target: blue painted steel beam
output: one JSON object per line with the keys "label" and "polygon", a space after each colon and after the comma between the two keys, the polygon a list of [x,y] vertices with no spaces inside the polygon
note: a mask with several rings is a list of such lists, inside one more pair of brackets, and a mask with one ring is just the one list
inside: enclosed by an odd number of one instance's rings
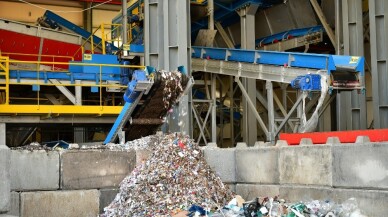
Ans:
{"label": "blue painted steel beam", "polygon": [[126,115],[127,117],[127,112],[130,110],[131,106],[137,106],[132,103],[126,102],[122,110],[116,120],[106,138],[104,142],[104,144],[106,144],[113,141],[111,140],[114,140],[114,136],[115,138],[120,127],[122,127],[122,123],[125,118]]}
{"label": "blue painted steel beam", "polygon": [[[68,80],[72,81],[77,80],[83,80],[96,81],[97,84],[100,79],[100,74],[98,73],[83,73],[61,72],[39,72],[39,74],[35,71],[28,71],[10,70],[10,78],[16,79],[19,81],[22,79],[39,79],[37,78],[43,79],[47,82],[48,79]],[[103,73],[101,77],[102,82],[103,81],[120,81],[120,74]]]}
{"label": "blue painted steel beam", "polygon": [[192,58],[210,59],[239,62],[243,62],[255,64],[261,64],[283,66],[289,67],[308,68],[322,70],[327,70],[330,75],[330,71],[339,71],[344,70],[348,71],[359,72],[361,76],[364,76],[364,57],[345,56],[322,54],[299,53],[253,50],[227,49],[217,48],[199,47],[193,46]]}
{"label": "blue painted steel beam", "polygon": [[[86,39],[90,37],[91,35],[91,33],[87,31],[73,23],[67,20],[56,14],[51,11],[47,10],[44,15],[44,17],[50,20],[54,21],[59,25],[81,36]],[[94,42],[98,44],[101,43],[102,39],[96,36],[93,37]]]}
{"label": "blue painted steel beam", "polygon": [[[45,18],[55,22],[56,23],[62,27],[63,27],[81,36],[85,39],[87,39],[93,34],[71,22],[56,14],[51,11],[47,10],[44,15]],[[94,44],[100,44],[102,41],[102,39],[94,35],[93,36],[93,40]],[[113,49],[117,50],[118,48],[113,45],[114,44],[108,43]]]}
{"label": "blue painted steel beam", "polygon": [[273,35],[256,39],[256,45],[261,45],[270,44],[277,40],[277,41],[281,41],[290,37],[294,37],[292,38],[304,36],[312,33],[324,31],[324,30],[323,26],[319,25],[317,26],[309,27],[305,28],[295,29],[278,33]]}

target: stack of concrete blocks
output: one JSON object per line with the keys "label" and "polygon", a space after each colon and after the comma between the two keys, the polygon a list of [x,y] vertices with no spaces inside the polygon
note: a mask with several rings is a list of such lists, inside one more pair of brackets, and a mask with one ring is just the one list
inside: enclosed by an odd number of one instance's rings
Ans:
{"label": "stack of concrete blocks", "polygon": [[[20,216],[48,216],[52,217],[59,216],[97,216],[114,198],[118,192],[118,188],[121,181],[133,170],[136,160],[136,151],[85,150],[69,151],[58,152],[54,151],[47,152],[42,151],[12,150],[10,153],[10,174],[11,187],[10,206],[7,215]],[[4,160],[1,156],[0,160]]]}
{"label": "stack of concrete blocks", "polygon": [[275,147],[261,142],[249,147],[244,143],[237,144],[236,148],[222,149],[215,146],[204,148],[205,157],[210,166],[220,174],[222,179],[236,188],[236,193],[249,200],[259,197],[274,196],[278,195],[288,201],[293,202],[315,200],[330,200],[341,203],[352,197],[356,199],[361,210],[368,216],[388,216],[388,206],[386,206],[388,199],[388,143],[370,143],[368,137],[363,136],[358,138],[355,144],[341,144],[338,138],[329,138],[326,144],[313,145],[309,139],[302,139],[300,146],[288,146],[285,141],[279,141]]}
{"label": "stack of concrete blocks", "polygon": [[[11,198],[10,189],[10,173],[9,169],[10,163],[10,151],[8,147],[6,145],[5,137],[0,137],[0,216],[4,216],[6,215],[2,213],[7,213],[10,209]],[[4,123],[0,123],[0,135],[5,135],[5,125]]]}

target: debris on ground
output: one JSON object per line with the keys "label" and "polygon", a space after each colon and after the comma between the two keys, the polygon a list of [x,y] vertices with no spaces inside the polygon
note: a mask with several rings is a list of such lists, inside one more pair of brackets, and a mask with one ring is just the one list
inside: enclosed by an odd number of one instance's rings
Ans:
{"label": "debris on ground", "polygon": [[124,144],[120,144],[108,143],[105,147],[111,150],[147,150],[152,151],[162,140],[164,136],[161,132],[156,134],[140,138],[135,140],[129,141]]}
{"label": "debris on ground", "polygon": [[295,203],[286,203],[286,201],[276,197],[272,198],[266,197],[261,200],[257,198],[251,201],[243,203],[242,206],[238,204],[236,198],[229,202],[229,204],[225,206],[219,214],[212,215],[215,217],[265,217],[334,217],[367,217],[363,215],[358,207],[356,199],[352,198],[340,204],[328,200],[324,201],[315,200]]}
{"label": "debris on ground", "polygon": [[178,214],[183,211],[189,211],[190,208],[196,209],[200,207],[207,212],[216,211],[233,198],[233,194],[226,185],[224,185],[219,177],[211,170],[209,165],[207,164],[199,147],[194,141],[185,136],[178,134],[170,134],[163,137],[159,144],[153,148],[153,152],[146,162],[136,167],[129,176],[124,179],[120,185],[120,190],[111,204],[104,209],[103,217],[118,216],[131,216],[135,217],[158,216],[173,216]]}
{"label": "debris on ground", "polygon": [[34,151],[39,150],[52,151],[53,149],[53,148],[46,145],[41,145],[41,144],[37,142],[33,142],[28,145],[15,147],[10,147],[11,150],[23,150]]}

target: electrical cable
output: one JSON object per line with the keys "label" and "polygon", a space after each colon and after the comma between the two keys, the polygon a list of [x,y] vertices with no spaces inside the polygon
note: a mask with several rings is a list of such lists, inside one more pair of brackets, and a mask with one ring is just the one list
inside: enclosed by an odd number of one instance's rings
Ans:
{"label": "electrical cable", "polygon": [[78,13],[93,9],[94,8],[95,8],[108,3],[112,1],[113,0],[108,0],[99,4],[96,5],[82,10],[74,11],[67,11],[55,10],[51,10],[47,8],[34,4],[24,0],[17,0],[20,2],[24,2],[22,3],[28,4],[35,7],[45,10],[47,10],[57,13]]}

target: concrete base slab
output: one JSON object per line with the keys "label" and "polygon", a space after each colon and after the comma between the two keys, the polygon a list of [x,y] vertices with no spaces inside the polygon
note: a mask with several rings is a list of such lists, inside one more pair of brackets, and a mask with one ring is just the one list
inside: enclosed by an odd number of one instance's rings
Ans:
{"label": "concrete base slab", "polygon": [[203,147],[204,155],[204,156],[207,162],[211,168],[216,174],[220,176],[221,180],[224,182],[232,183],[236,182],[235,158],[235,149],[233,148],[221,148],[205,147],[204,149]]}
{"label": "concrete base slab", "polygon": [[333,146],[333,184],[335,187],[356,188],[373,188],[388,189],[388,144],[350,144],[348,145],[339,145]]}
{"label": "concrete base slab", "polygon": [[283,184],[309,185],[332,186],[332,149],[330,145],[321,145],[319,146],[299,146],[285,147],[281,148],[279,160],[280,183]]}
{"label": "concrete base slab", "polygon": [[236,176],[237,182],[242,183],[249,183],[272,184],[278,184],[279,182],[278,157],[279,158],[279,147],[263,147],[261,148],[252,148],[236,149]]}
{"label": "concrete base slab", "polygon": [[10,166],[10,150],[6,147],[0,147],[0,213],[4,213],[10,210],[10,191],[11,193],[10,184],[10,174],[9,170]]}
{"label": "concrete base slab", "polygon": [[119,189],[100,189],[100,204],[99,213],[103,213],[105,207],[107,207],[114,199],[118,193],[119,191]]}
{"label": "concrete base slab", "polygon": [[54,190],[59,189],[59,153],[55,151],[46,152],[42,150],[40,151],[16,150],[12,150],[11,153],[11,189],[14,191],[44,190]]}
{"label": "concrete base slab", "polygon": [[51,191],[29,192],[25,192],[21,193],[21,207],[20,212],[21,216],[36,217],[72,217],[76,216],[93,217],[97,216],[99,213],[99,194],[100,194],[98,190],[80,190],[78,191]]}
{"label": "concrete base slab", "polygon": [[134,168],[136,161],[136,155],[135,151],[110,151],[106,150],[102,151],[86,150],[88,151],[67,151],[61,153],[61,189],[69,190],[76,189],[89,189],[112,188],[118,187],[120,183]]}
{"label": "concrete base slab", "polygon": [[280,187],[279,185],[265,185],[247,184],[237,184],[236,187],[236,194],[240,195],[243,198],[247,201],[252,200],[257,197],[273,197],[279,195],[279,191]]}

